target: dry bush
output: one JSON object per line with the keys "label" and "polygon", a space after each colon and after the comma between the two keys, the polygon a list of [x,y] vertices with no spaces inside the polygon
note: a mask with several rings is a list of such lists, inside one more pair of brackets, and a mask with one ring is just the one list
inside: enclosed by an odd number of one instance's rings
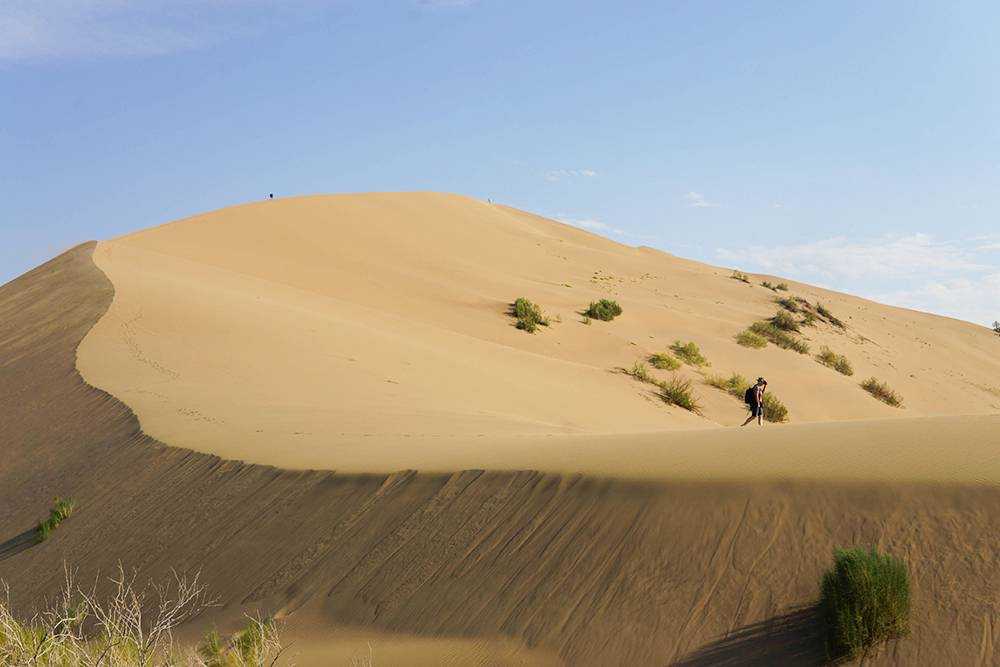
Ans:
{"label": "dry bush", "polygon": [[844,355],[835,353],[827,347],[823,347],[820,352],[816,357],[817,361],[822,364],[834,369],[844,375],[849,376],[853,375],[854,371],[852,366],[849,361]]}
{"label": "dry bush", "polygon": [[668,353],[656,353],[650,356],[649,361],[655,368],[662,370],[676,370],[682,365],[677,359]]}
{"label": "dry bush", "polygon": [[748,284],[750,284],[750,280],[749,276],[745,273],[738,270],[734,270],[729,278]]}
{"label": "dry bush", "polygon": [[697,344],[692,341],[684,343],[677,339],[670,348],[677,357],[686,364],[698,367],[707,366],[711,365],[701,352]]}
{"label": "dry bush", "polygon": [[739,345],[750,348],[757,348],[757,349],[766,347],[767,341],[764,337],[750,330],[745,330],[736,335],[736,341]]}
{"label": "dry bush", "polygon": [[873,396],[879,400],[893,407],[902,407],[903,402],[902,397],[893,390],[885,383],[874,377],[870,377],[860,385]]}

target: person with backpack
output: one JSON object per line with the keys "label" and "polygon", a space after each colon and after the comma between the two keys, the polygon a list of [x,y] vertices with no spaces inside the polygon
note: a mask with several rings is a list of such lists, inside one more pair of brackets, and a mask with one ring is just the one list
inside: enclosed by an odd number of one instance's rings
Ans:
{"label": "person with backpack", "polygon": [[762,425],[764,413],[763,399],[767,384],[766,380],[762,377],[758,377],[755,385],[752,386],[747,389],[744,396],[745,402],[750,410],[751,414],[741,426],[745,426],[750,423],[756,418],[759,425]]}

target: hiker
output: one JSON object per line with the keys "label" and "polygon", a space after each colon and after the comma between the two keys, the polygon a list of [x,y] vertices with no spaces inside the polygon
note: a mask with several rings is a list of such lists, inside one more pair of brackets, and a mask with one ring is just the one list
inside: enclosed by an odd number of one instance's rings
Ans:
{"label": "hiker", "polygon": [[749,407],[751,414],[741,426],[745,426],[750,423],[756,418],[759,425],[762,425],[764,413],[763,398],[767,385],[766,380],[762,377],[758,377],[755,385],[748,388],[745,393],[745,402]]}

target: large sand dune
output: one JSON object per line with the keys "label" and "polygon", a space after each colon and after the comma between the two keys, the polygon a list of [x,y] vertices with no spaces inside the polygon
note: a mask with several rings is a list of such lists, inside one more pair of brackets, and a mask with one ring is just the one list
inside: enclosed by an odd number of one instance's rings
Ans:
{"label": "large sand dune", "polygon": [[[996,417],[999,339],[978,327],[793,284],[792,293],[823,302],[849,324],[845,333],[826,325],[807,331],[815,348],[825,343],[852,358],[858,375],[845,379],[807,357],[772,348],[749,352],[731,341],[738,329],[774,311],[773,292],[728,279],[728,271],[622,245],[521,212],[442,194],[301,198],[229,209],[70,252],[0,289],[0,411],[7,445],[0,466],[0,578],[10,582],[15,601],[34,605],[58,588],[66,560],[86,578],[121,561],[153,577],[200,568],[222,605],[209,620],[230,628],[244,609],[262,608],[285,618],[301,664],[329,664],[374,645],[377,658],[460,664],[816,664],[823,659],[812,602],[834,545],[877,544],[908,560],[914,584],[913,635],[891,645],[874,662],[886,664],[997,664],[1000,639],[1000,417]],[[756,430],[730,428],[743,417],[736,400],[703,385],[704,418],[668,407],[616,370],[677,338],[697,340],[719,372],[765,373],[791,410],[793,423]],[[563,320],[533,337],[514,329],[503,311],[520,294],[536,300]],[[55,494],[76,496],[80,510],[45,544],[32,545],[29,530]],[[575,310],[607,293],[620,300],[626,313],[612,323],[581,324]],[[906,397],[904,411],[878,404],[856,385],[870,373],[884,378]]]}

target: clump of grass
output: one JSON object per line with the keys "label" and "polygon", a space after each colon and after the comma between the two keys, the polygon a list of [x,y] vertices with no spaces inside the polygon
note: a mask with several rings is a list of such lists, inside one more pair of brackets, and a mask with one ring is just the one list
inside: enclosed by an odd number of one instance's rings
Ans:
{"label": "clump of grass", "polygon": [[788,332],[800,332],[799,322],[788,312],[784,310],[780,310],[769,320],[773,325],[779,329]]}
{"label": "clump of grass", "polygon": [[549,326],[549,321],[538,305],[523,297],[518,297],[511,306],[510,315],[516,318],[516,327],[529,333],[534,333],[538,326]]}
{"label": "clump of grass", "polygon": [[649,363],[654,367],[661,370],[676,370],[681,366],[681,362],[668,353],[655,353],[649,357]]}
{"label": "clump of grass", "polygon": [[778,286],[768,281],[763,281],[760,283],[762,287],[764,287],[773,291],[778,291]]}
{"label": "clump of grass", "polygon": [[761,348],[766,347],[767,341],[764,337],[750,330],[745,330],[736,335],[736,341],[739,345],[750,348]]}
{"label": "clump of grass", "polygon": [[774,423],[782,423],[788,421],[788,411],[786,406],[777,398],[773,392],[766,391],[763,396],[764,419],[769,422]]}
{"label": "clump of grass", "polygon": [[745,273],[738,270],[734,270],[729,278],[748,284],[750,284],[750,280],[749,276]]}
{"label": "clump of grass", "polygon": [[806,312],[803,316],[801,323],[804,326],[815,326],[817,318],[815,314],[811,312]]}
{"label": "clump of grass", "polygon": [[71,499],[63,499],[56,497],[47,519],[40,521],[36,530],[36,541],[40,543],[48,539],[53,531],[66,519],[71,516],[75,507],[75,502]]}
{"label": "clump of grass", "polygon": [[761,336],[782,349],[790,349],[803,354],[809,354],[809,345],[804,341],[779,328],[769,321],[758,321],[751,326],[749,330],[753,333]]}
{"label": "clump of grass", "polygon": [[660,389],[660,397],[665,402],[682,408],[697,414],[701,414],[701,407],[697,398],[693,393],[691,387],[691,381],[675,375],[671,380],[657,383]]}
{"label": "clump of grass", "polygon": [[786,284],[788,283],[781,282],[774,286],[775,291],[788,291],[790,287]]}
{"label": "clump of grass", "polygon": [[817,303],[816,308],[818,315],[826,321],[835,326],[842,329],[845,328],[845,323],[835,316],[821,303]]}
{"label": "clump of grass", "polygon": [[850,376],[854,373],[853,368],[848,359],[844,355],[835,353],[827,347],[823,347],[820,352],[816,357],[818,362],[835,370],[846,376]]}
{"label": "clump of grass", "polygon": [[598,301],[590,303],[584,315],[590,318],[605,321],[610,321],[623,313],[622,308],[615,300],[602,299]]}
{"label": "clump of grass", "polygon": [[709,366],[709,362],[702,354],[697,344],[692,341],[684,343],[677,339],[670,348],[678,358],[686,364],[698,367]]}
{"label": "clump of grass", "polygon": [[775,300],[778,305],[792,313],[800,313],[803,309],[802,304],[796,299],[789,297],[782,297]]}
{"label": "clump of grass", "polygon": [[826,624],[828,654],[833,659],[855,659],[867,654],[875,645],[890,639],[904,636],[909,633],[910,589],[908,570],[904,562],[888,554],[881,554],[873,547],[870,551],[860,548],[834,550],[834,566],[823,575],[821,585],[820,608]]}
{"label": "clump of grass", "polygon": [[877,399],[893,407],[901,407],[903,402],[902,397],[893,390],[885,383],[879,380],[874,377],[870,377],[861,384],[862,388],[869,392],[873,396]]}
{"label": "clump of grass", "polygon": [[649,374],[648,368],[644,363],[636,361],[630,370],[624,371],[630,376],[640,381],[650,383],[656,383],[656,379]]}

